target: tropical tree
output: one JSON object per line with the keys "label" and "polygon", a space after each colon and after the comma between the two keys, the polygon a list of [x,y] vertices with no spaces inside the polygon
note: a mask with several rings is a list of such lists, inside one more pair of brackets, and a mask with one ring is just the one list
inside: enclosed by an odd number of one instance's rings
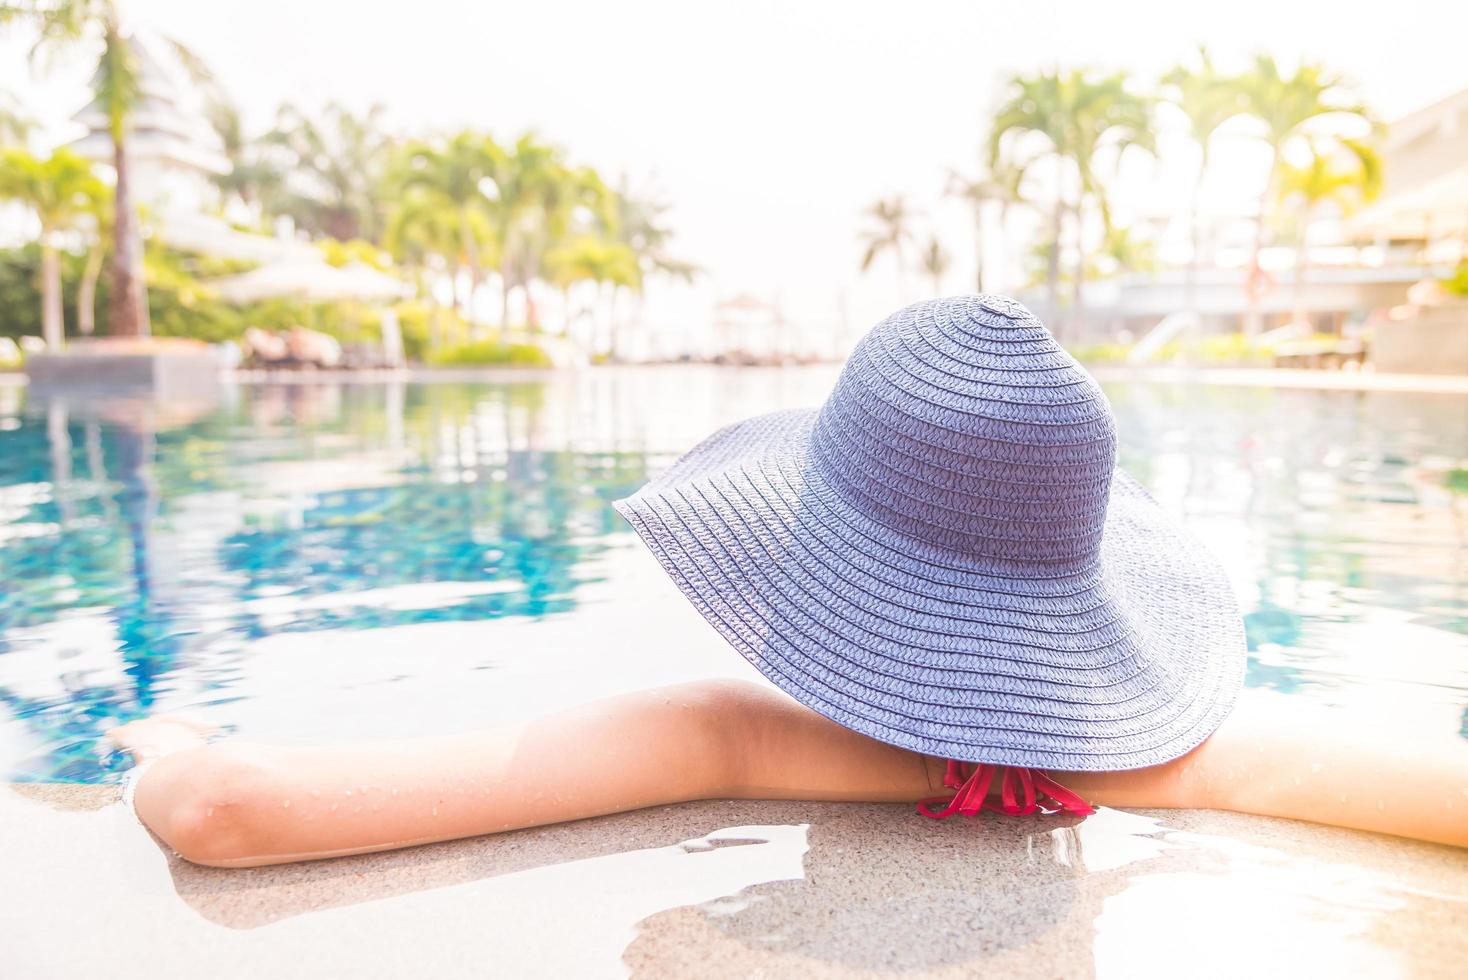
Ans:
{"label": "tropical tree", "polygon": [[219,138],[223,153],[230,166],[226,172],[214,176],[213,181],[226,201],[232,198],[260,218],[272,214],[271,207],[290,200],[286,187],[287,175],[270,151],[272,147],[264,141],[251,138],[246,134],[238,108],[216,85],[206,105],[206,113],[212,127]]}
{"label": "tropical tree", "polygon": [[[609,287],[614,298],[618,288],[639,289],[642,279],[636,253],[623,242],[588,234],[580,236],[555,247],[546,253],[545,266],[551,282],[561,290],[567,314],[566,333],[570,333],[574,319],[571,294],[575,287],[584,283],[594,285],[597,298],[602,298]],[[619,351],[619,330],[614,308],[609,308],[607,353],[615,360]],[[578,316],[590,315],[590,305],[584,305]]]}
{"label": "tropical tree", "polygon": [[547,248],[566,231],[566,222],[581,196],[596,197],[601,193],[586,181],[587,172],[570,173],[560,148],[541,142],[534,133],[526,133],[497,157],[491,179],[494,192],[494,226],[502,283],[502,323],[508,321],[511,292],[520,288],[527,300],[527,319],[533,326],[536,318],[528,287]]}
{"label": "tropical tree", "polygon": [[936,236],[930,236],[926,243],[920,251],[919,258],[923,272],[931,278],[934,298],[942,295],[942,281],[951,264],[951,257]]}
{"label": "tropical tree", "polygon": [[0,94],[0,146],[11,145],[24,145],[35,125],[34,121],[23,112],[9,93]]}
{"label": "tropical tree", "polygon": [[[615,196],[592,167],[568,167],[560,160],[560,151],[552,148],[552,155],[538,164],[544,168],[538,176],[540,183],[532,189],[536,199],[525,202],[527,206],[507,222],[509,233],[505,244],[511,251],[516,285],[525,293],[527,327],[539,327],[538,308],[530,285],[541,277],[547,253],[555,245],[588,233],[604,235],[615,241],[617,228]],[[523,179],[523,174],[516,174],[514,161],[522,154],[519,145],[526,140],[522,136],[511,159],[510,173]],[[636,291],[642,287],[640,273],[623,285]]]}
{"label": "tropical tree", "polygon": [[50,350],[60,350],[64,337],[60,258],[58,236],[74,228],[79,219],[93,210],[105,194],[105,187],[93,173],[89,162],[69,150],[59,149],[48,158],[40,159],[21,149],[0,150],[0,199],[18,201],[32,211],[39,225],[39,240],[42,257],[42,320],[44,341]]}
{"label": "tropical tree", "polygon": [[417,249],[444,249],[450,226],[456,245],[453,251],[455,268],[467,268],[468,286],[460,307],[466,317],[472,319],[472,301],[482,282],[485,268],[500,261],[498,226],[500,211],[495,176],[499,171],[504,152],[490,136],[465,129],[449,138],[408,144],[401,149],[389,171],[389,182],[403,199],[395,219],[400,225],[398,236],[407,233]]}
{"label": "tropical tree", "polygon": [[1155,244],[1149,239],[1139,236],[1133,228],[1114,224],[1105,233],[1097,257],[1097,272],[1102,275],[1113,275],[1125,272],[1150,272],[1157,267]]}
{"label": "tropical tree", "polygon": [[1247,105],[1239,80],[1235,77],[1221,72],[1216,68],[1207,49],[1200,45],[1198,67],[1176,66],[1162,78],[1164,100],[1181,112],[1188,122],[1189,134],[1200,149],[1200,162],[1194,179],[1189,218],[1191,249],[1185,291],[1187,308],[1196,313],[1196,284],[1201,255],[1201,193],[1210,166],[1212,139],[1220,128],[1246,111]]}
{"label": "tropical tree", "polygon": [[113,209],[111,189],[104,186],[102,195],[96,199],[85,217],[89,220],[87,253],[76,295],[78,333],[84,336],[92,336],[95,332],[96,292],[107,250],[113,241]]}
{"label": "tropical tree", "polygon": [[610,228],[603,229],[629,250],[634,259],[637,273],[635,285],[629,286],[637,304],[637,312],[634,316],[634,322],[638,321],[648,279],[657,276],[691,282],[699,272],[697,266],[675,256],[668,248],[674,232],[663,220],[670,206],[650,192],[642,193],[633,190],[624,174],[611,198],[615,219]]}
{"label": "tropical tree", "polygon": [[34,58],[56,48],[101,41],[101,56],[93,81],[96,101],[105,114],[113,149],[113,238],[109,322],[110,333],[120,336],[140,336],[148,334],[148,316],[142,268],[142,254],[133,205],[127,147],[130,112],[140,96],[137,56],[123,29],[116,0],[24,0],[0,3],[0,26],[26,24],[39,35],[31,53]]}
{"label": "tropical tree", "polygon": [[899,294],[905,297],[906,291],[904,270],[906,248],[914,242],[911,222],[914,215],[901,194],[876,201],[865,213],[872,223],[868,228],[861,232],[860,239],[866,245],[860,267],[862,272],[868,271],[877,258],[886,253],[891,253],[895,267]]}
{"label": "tropical tree", "polygon": [[633,190],[624,176],[619,183],[614,196],[616,219],[615,225],[617,238],[635,254],[643,279],[656,274],[691,282],[698,272],[697,266],[671,254],[668,246],[674,234],[664,219],[671,206],[659,198],[650,194],[641,194]]}
{"label": "tropical tree", "polygon": [[[435,291],[427,282],[427,277],[437,273],[445,274],[456,292],[463,259],[460,243],[460,215],[457,210],[421,188],[411,188],[401,195],[389,217],[384,240],[385,247],[414,283],[420,299],[426,299],[430,306],[430,347],[437,347],[443,340],[442,309]],[[479,243],[490,239],[484,216],[475,214],[471,219],[471,237]]]}
{"label": "tropical tree", "polygon": [[950,170],[946,193],[967,203],[974,213],[976,252],[975,285],[978,292],[985,292],[985,213],[987,205],[994,204],[998,206],[999,228],[1002,235],[1007,226],[1009,209],[1015,205],[1025,203],[1021,188],[1025,177],[1025,169],[1006,157],[1002,157],[990,166],[986,172],[976,177],[968,177],[955,170]]}
{"label": "tropical tree", "polygon": [[[256,159],[259,169],[239,175],[239,181],[249,178],[259,182],[268,211],[290,216],[298,227],[312,234],[345,240],[360,239],[378,241],[383,229],[386,209],[380,194],[389,142],[381,126],[382,107],[374,104],[359,116],[333,101],[315,117],[288,103],[279,109],[274,129],[261,139],[267,153]],[[283,181],[275,179],[272,172],[285,174]]]}
{"label": "tropical tree", "polygon": [[[1258,122],[1258,134],[1268,148],[1269,158],[1266,180],[1259,199],[1258,219],[1251,257],[1251,282],[1260,270],[1260,257],[1267,235],[1270,203],[1279,199],[1278,189],[1285,160],[1292,147],[1313,141],[1320,150],[1330,153],[1328,143],[1340,148],[1350,129],[1375,130],[1376,124],[1368,109],[1351,95],[1342,78],[1316,63],[1301,63],[1291,75],[1285,75],[1273,57],[1261,53],[1255,57],[1253,69],[1239,80],[1248,114]],[[1247,333],[1256,334],[1261,327],[1257,292],[1251,289],[1245,327]]]}
{"label": "tropical tree", "polygon": [[1096,78],[1084,69],[1010,78],[1007,98],[996,113],[990,133],[989,154],[991,166],[1007,154],[1028,169],[1041,160],[1048,160],[1055,174],[1046,277],[1048,301],[1052,317],[1059,311],[1060,251],[1066,216],[1074,217],[1077,259],[1073,286],[1072,329],[1078,329],[1083,319],[1083,284],[1085,276],[1084,220],[1088,201],[1096,204],[1105,229],[1111,227],[1111,212],[1100,168],[1108,156],[1117,163],[1129,147],[1153,150],[1150,101],[1129,91],[1124,72]]}
{"label": "tropical tree", "polygon": [[1309,322],[1304,302],[1304,285],[1308,262],[1308,232],[1313,219],[1323,205],[1333,204],[1343,213],[1348,213],[1375,198],[1381,189],[1382,171],[1380,157],[1372,147],[1360,141],[1343,139],[1337,145],[1323,146],[1312,142],[1308,162],[1299,165],[1283,160],[1276,179],[1281,207],[1298,207],[1298,240],[1293,290],[1293,318],[1296,323]]}

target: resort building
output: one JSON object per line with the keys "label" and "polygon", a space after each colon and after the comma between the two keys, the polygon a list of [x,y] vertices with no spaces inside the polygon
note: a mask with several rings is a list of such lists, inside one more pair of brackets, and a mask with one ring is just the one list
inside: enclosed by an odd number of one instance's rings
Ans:
{"label": "resort building", "polygon": [[[1231,229],[1227,244],[1212,251],[1195,273],[1177,265],[1150,272],[1125,274],[1087,283],[1085,327],[1079,341],[1145,336],[1171,315],[1194,310],[1206,332],[1237,332],[1248,316],[1257,314],[1266,330],[1291,324],[1299,311],[1307,318],[1309,332],[1367,336],[1371,362],[1380,370],[1468,374],[1468,305],[1445,294],[1440,285],[1468,254],[1468,90],[1463,90],[1392,123],[1382,150],[1385,186],[1374,204],[1353,215],[1326,216],[1312,225],[1303,281],[1296,283],[1297,251],[1290,242],[1267,246],[1260,257],[1263,272],[1250,278],[1248,249],[1240,246],[1239,229],[1253,226],[1236,215],[1218,225]],[[1046,303],[1042,287],[1022,294],[1040,310]]]}

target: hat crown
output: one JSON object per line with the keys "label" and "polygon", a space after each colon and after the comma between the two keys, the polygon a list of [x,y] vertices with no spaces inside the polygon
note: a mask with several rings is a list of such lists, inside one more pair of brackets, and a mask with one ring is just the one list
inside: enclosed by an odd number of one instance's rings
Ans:
{"label": "hat crown", "polygon": [[1095,381],[1053,338],[1031,311],[1007,297],[983,294],[919,303],[898,311],[871,330],[857,346],[816,420],[811,445],[812,464],[835,493],[869,519],[930,544],[997,563],[1066,565],[1091,561],[1099,549],[1115,459],[1115,424],[1109,403]]}

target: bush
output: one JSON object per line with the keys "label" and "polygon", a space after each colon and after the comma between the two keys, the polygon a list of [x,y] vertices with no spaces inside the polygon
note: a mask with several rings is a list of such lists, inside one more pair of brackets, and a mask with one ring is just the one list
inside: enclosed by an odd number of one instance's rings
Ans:
{"label": "bush", "polygon": [[[1271,363],[1275,351],[1267,344],[1239,333],[1213,334],[1193,339],[1173,339],[1162,345],[1147,363],[1162,364],[1180,361],[1219,366],[1237,366],[1266,365]],[[1112,342],[1076,346],[1068,348],[1078,361],[1091,365],[1124,363],[1134,345]]]}
{"label": "bush", "polygon": [[1462,297],[1468,297],[1468,258],[1460,262],[1453,275],[1447,279],[1442,281],[1442,285],[1449,294]]}
{"label": "bush", "polygon": [[497,339],[491,339],[449,346],[430,353],[426,362],[436,366],[504,366],[542,368],[554,366],[551,360],[544,350],[534,344],[519,342],[507,343]]}

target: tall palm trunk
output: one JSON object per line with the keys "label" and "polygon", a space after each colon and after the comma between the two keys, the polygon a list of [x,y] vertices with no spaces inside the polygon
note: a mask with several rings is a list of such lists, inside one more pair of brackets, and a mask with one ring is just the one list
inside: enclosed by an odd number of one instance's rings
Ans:
{"label": "tall palm trunk", "polygon": [[1083,216],[1084,198],[1074,209],[1076,254],[1072,287],[1071,310],[1069,320],[1068,338],[1072,341],[1080,341],[1085,329],[1084,287],[1086,270],[1086,259]]}
{"label": "tall palm trunk", "polygon": [[616,312],[616,288],[614,284],[608,291],[606,282],[598,285],[598,291],[607,296],[607,355],[609,360],[614,362],[618,360],[620,338]]}
{"label": "tall palm trunk", "polygon": [[85,336],[92,336],[95,331],[95,299],[97,283],[103,268],[104,249],[99,241],[89,251],[77,294],[77,325],[79,333]]}
{"label": "tall palm trunk", "polygon": [[1200,226],[1201,192],[1207,170],[1209,156],[1205,139],[1199,171],[1194,183],[1190,211],[1190,227],[1191,248],[1185,287],[1185,307],[1196,319],[1200,318],[1197,299],[1197,283],[1201,257],[1201,230]]}
{"label": "tall palm trunk", "polygon": [[49,352],[59,352],[63,343],[64,332],[60,264],[60,257],[56,248],[47,241],[47,235],[43,232],[42,257],[42,328],[44,342]]}
{"label": "tall palm trunk", "polygon": [[[1278,160],[1278,147],[1271,147],[1270,161],[1268,166],[1266,183],[1260,197],[1257,228],[1253,246],[1249,274],[1251,278],[1260,267],[1261,256],[1266,230],[1266,220],[1270,196],[1274,185],[1275,170]],[[1248,288],[1247,304],[1244,325],[1244,334],[1251,339],[1262,332],[1263,318],[1260,303],[1261,296],[1251,284]]]}
{"label": "tall palm trunk", "polygon": [[482,270],[478,243],[474,236],[467,210],[460,214],[460,243],[468,265],[469,275],[468,291],[463,301],[462,312],[466,319],[473,323],[473,301],[482,280]]}
{"label": "tall palm trunk", "polygon": [[982,201],[975,204],[975,233],[976,251],[975,280],[976,292],[984,293],[984,267],[985,261],[983,207]]}
{"label": "tall palm trunk", "polygon": [[1063,199],[1057,197],[1051,216],[1051,232],[1047,258],[1046,279],[1047,301],[1046,320],[1054,330],[1059,328],[1060,260],[1060,239],[1063,222]]}
{"label": "tall palm trunk", "polygon": [[501,289],[501,311],[500,326],[502,330],[509,322],[510,297],[514,286],[511,275],[511,260],[507,254],[502,259],[500,265]]}
{"label": "tall palm trunk", "polygon": [[1305,300],[1305,279],[1308,266],[1308,234],[1310,213],[1308,206],[1302,212],[1300,224],[1300,238],[1296,253],[1296,259],[1292,292],[1292,322],[1304,324],[1308,322]]}
{"label": "tall palm trunk", "polygon": [[109,308],[109,334],[121,337],[146,337],[151,333],[141,258],[141,245],[132,209],[130,185],[130,173],[125,141],[119,132],[113,132],[115,180],[114,197],[114,245],[111,263],[111,288]]}

